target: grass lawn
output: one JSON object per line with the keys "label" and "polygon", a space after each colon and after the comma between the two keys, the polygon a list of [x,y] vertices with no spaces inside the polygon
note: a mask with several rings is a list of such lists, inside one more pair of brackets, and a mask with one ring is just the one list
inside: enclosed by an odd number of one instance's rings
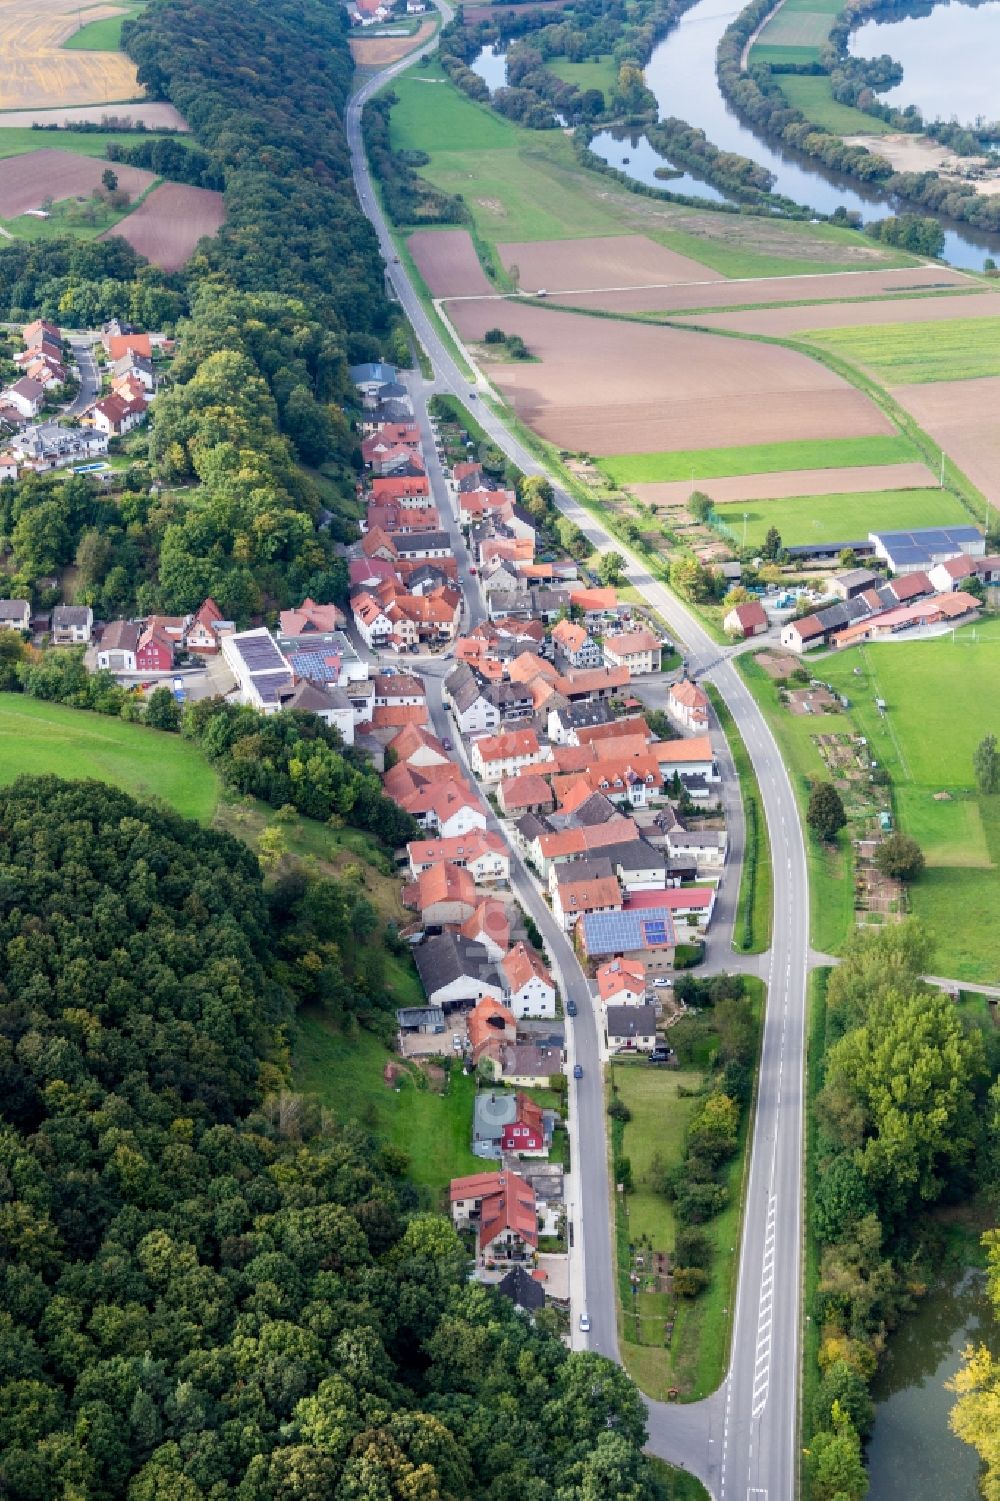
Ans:
{"label": "grass lawn", "polygon": [[868,134],[872,135],[888,133],[892,127],[878,118],[834,100],[828,75],[789,75],[779,75],[777,82],[791,107],[798,109],[810,121],[822,129],[838,135]]}
{"label": "grass lawn", "polygon": [[715,712],[726,735],[739,779],[744,811],[746,843],[741,873],[734,944],[745,952],[763,953],[771,944],[773,905],[773,876],[770,842],[758,781],[743,739],[724,700],[712,684],[705,684]]}
{"label": "grass lawn", "polygon": [[140,136],[134,133],[110,131],[35,130],[29,127],[0,127],[0,159],[18,156],[42,149],[55,149],[91,157],[105,158],[107,142],[111,141],[124,145],[135,145],[138,139],[144,141],[162,138],[159,133],[152,131],[145,132]]}
{"label": "grass lawn", "polygon": [[[741,661],[749,683],[768,714],[796,782],[825,773],[812,734],[849,728],[866,737],[876,760],[891,773],[897,826],[918,839],[928,866],[910,889],[911,912],[935,940],[934,972],[959,980],[990,982],[1000,971],[1000,931],[994,919],[1000,894],[1000,796],[980,797],[974,787],[972,753],[985,733],[1000,734],[1000,701],[990,689],[1000,678],[1000,628],[990,623],[934,640],[876,643],[818,660],[813,670],[852,701],[848,715],[794,716],[778,706],[776,692],[759,668]],[[814,944],[825,951],[835,951],[851,928],[853,894],[847,855],[826,856],[810,842]],[[887,703],[884,717],[875,707],[876,697]]]}
{"label": "grass lawn", "polygon": [[886,325],[876,327],[858,326],[829,330],[805,331],[799,337],[803,340],[826,348],[873,373],[886,385],[963,380],[1000,374],[1000,318],[950,320],[945,322]]}
{"label": "grass lawn", "polygon": [[608,99],[617,84],[618,67],[613,57],[609,55],[575,62],[565,58],[550,58],[546,64],[549,70],[562,80],[576,85],[580,90],[595,89],[601,90]]}
{"label": "grass lawn", "polygon": [[319,1013],[300,1014],[294,1061],[295,1088],[319,1097],[339,1122],[353,1118],[407,1153],[410,1159],[409,1177],[433,1196],[434,1204],[451,1177],[484,1170],[484,1162],[472,1154],[470,1144],[475,1081],[458,1067],[449,1070],[443,1093],[429,1086],[421,1070],[413,1069],[392,1088],[383,1081],[384,1065],[395,1057],[373,1034],[360,1030],[349,1035],[336,1031]]}
{"label": "grass lawn", "polygon": [[[729,1204],[704,1227],[716,1244],[709,1286],[697,1299],[674,1299],[664,1293],[643,1289],[633,1299],[628,1275],[631,1264],[628,1247],[645,1239],[653,1250],[672,1252],[677,1228],[671,1206],[649,1186],[649,1174],[655,1153],[668,1167],[681,1162],[686,1125],[698,1102],[684,1092],[699,1090],[717,1041],[710,1025],[696,1022],[695,1068],[670,1071],[630,1062],[614,1066],[613,1080],[633,1115],[626,1125],[614,1124],[615,1150],[630,1159],[635,1187],[627,1197],[627,1216],[620,1205],[616,1218],[622,1357],[628,1371],[646,1393],[662,1400],[674,1386],[686,1400],[700,1399],[715,1390],[722,1379],[728,1352],[737,1248],[739,1244],[747,1119],[743,1122],[739,1152],[728,1167]],[[756,979],[747,982],[760,1018],[765,986]],[[664,1346],[664,1324],[669,1317],[675,1321],[670,1347]]]}
{"label": "grass lawn", "polygon": [[197,747],[180,737],[108,717],[3,692],[0,696],[0,782],[7,783],[22,775],[53,775],[109,782],[140,798],[159,797],[183,815],[208,824],[216,810],[220,787],[215,773]]}
{"label": "grass lawn", "polygon": [[[738,666],[774,731],[798,798],[801,814],[804,819],[809,780],[828,776],[813,738],[816,733],[849,729],[846,716],[794,716],[780,704],[774,682],[757,666],[750,654],[737,658]],[[824,846],[810,836],[806,830],[806,847],[809,876],[812,944],[822,952],[837,953],[853,926],[853,870],[850,844],[843,831],[836,846]],[[832,660],[825,658],[822,667],[812,668],[826,676]]]}
{"label": "grass lawn", "polygon": [[913,461],[920,457],[911,441],[902,435],[855,438],[808,440],[708,449],[618,455],[600,459],[600,466],[613,482],[619,485],[692,479],[696,481],[735,475],[889,464]]}
{"label": "grass lawn", "polygon": [[869,531],[970,524],[970,513],[950,491],[935,487],[871,492],[791,497],[764,501],[719,504],[716,511],[742,546],[744,530],[748,547],[761,545],[770,526],[776,526],[785,545],[866,538]]}
{"label": "grass lawn", "polygon": [[120,15],[90,22],[84,25],[61,45],[65,48],[71,50],[104,51],[121,51],[121,31],[123,21],[134,17],[140,13],[141,7],[135,5]]}
{"label": "grass lawn", "polygon": [[676,1468],[657,1458],[647,1455],[647,1461],[661,1482],[670,1501],[709,1501],[709,1494],[699,1480],[688,1472]]}

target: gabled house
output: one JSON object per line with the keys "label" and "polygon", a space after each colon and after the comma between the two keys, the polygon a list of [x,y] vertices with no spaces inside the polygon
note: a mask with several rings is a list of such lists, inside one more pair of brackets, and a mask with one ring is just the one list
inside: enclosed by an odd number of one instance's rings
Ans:
{"label": "gabled house", "polygon": [[762,605],[757,601],[749,601],[735,606],[724,617],[723,628],[727,634],[737,639],[747,639],[765,633],[769,627],[768,617]]}
{"label": "gabled house", "polygon": [[53,645],[87,644],[91,639],[93,624],[93,610],[88,606],[76,606],[60,605],[53,608],[51,625]]}
{"label": "gabled house", "polygon": [[603,1006],[634,1006],[645,1005],[647,992],[645,966],[641,961],[621,958],[612,960],[599,966],[596,971],[596,978],[599,998]]}
{"label": "gabled house", "polygon": [[30,601],[24,600],[0,599],[0,629],[11,629],[25,632],[29,632],[31,621],[31,612]]}
{"label": "gabled house", "polygon": [[279,618],[279,634],[282,640],[289,642],[328,642],[344,628],[346,622],[342,611],[334,604],[319,604],[307,596],[299,607],[281,611]]}
{"label": "gabled house", "polygon": [[170,672],[174,664],[174,642],[163,627],[154,619],[145,626],[137,646],[135,660],[137,672]]}
{"label": "gabled house", "polygon": [[557,622],[552,631],[552,642],[561,656],[570,667],[582,669],[599,667],[602,663],[601,649],[584,628],[584,627],[568,619]]}
{"label": "gabled house", "polygon": [[197,655],[214,655],[220,651],[220,636],[232,629],[232,622],[226,621],[215,600],[208,596],[191,620],[186,633],[184,644],[186,650]]}
{"label": "gabled house", "polygon": [[498,1002],[502,1001],[502,986],[485,948],[453,933],[448,932],[427,939],[412,951],[428,1004],[441,1006],[443,1010],[469,1009],[486,996]]}
{"label": "gabled house", "polygon": [[469,1015],[467,1023],[467,1036],[473,1064],[477,1066],[486,1058],[494,1062],[498,1071],[501,1051],[504,1043],[516,1041],[516,1019],[514,1013],[504,1004],[491,997],[486,997],[477,1003]]}
{"label": "gabled house", "polygon": [[461,924],[472,915],[476,906],[475,882],[467,870],[447,862],[439,862],[422,871],[413,886],[407,888],[404,897],[406,904],[419,910],[425,927],[439,927],[449,924]]}
{"label": "gabled house", "polygon": [[540,747],[535,731],[528,729],[520,729],[482,737],[471,744],[470,764],[474,773],[484,783],[491,785],[515,776],[524,769],[538,765],[548,758],[548,747]]}
{"label": "gabled house", "polygon": [[667,699],[667,708],[672,717],[686,729],[696,734],[708,733],[709,725],[709,700],[703,689],[689,679],[681,679],[670,686]]}
{"label": "gabled house", "polygon": [[136,669],[136,650],[141,634],[141,628],[133,622],[122,620],[111,621],[105,628],[97,652],[96,662],[99,670],[114,672],[134,673]]}
{"label": "gabled house", "polygon": [[531,1017],[550,1018],[555,1016],[556,987],[549,971],[535,950],[522,941],[517,943],[502,960],[499,967],[505,990],[506,1003],[517,1018]]}
{"label": "gabled house", "polygon": [[609,1053],[650,1053],[656,1045],[656,1009],[650,1005],[610,1005],[605,1010],[605,1037]]}
{"label": "gabled house", "polygon": [[476,1228],[477,1236],[477,1252],[480,1259],[491,1264],[519,1264],[531,1260],[538,1244],[537,1203],[534,1190],[520,1175],[510,1172],[489,1172],[451,1180],[450,1191],[452,1218],[458,1229]]}
{"label": "gabled house", "polygon": [[317,683],[305,677],[296,682],[290,693],[282,695],[282,709],[312,713],[318,717],[330,728],[337,730],[346,746],[353,745],[355,736],[355,721],[352,703],[346,692],[334,684]]}
{"label": "gabled house", "polygon": [[467,835],[448,839],[412,841],[407,847],[410,872],[414,877],[440,863],[446,861],[468,871],[477,885],[488,884],[509,878],[509,859],[504,842],[498,834],[476,830]]}
{"label": "gabled house", "polygon": [[6,403],[14,407],[23,417],[32,418],[38,415],[44,402],[45,388],[41,383],[25,375],[2,393]]}
{"label": "gabled house", "polygon": [[500,710],[487,699],[481,681],[467,663],[459,663],[444,681],[444,692],[446,700],[450,703],[456,722],[462,734],[469,735],[494,731],[500,726]]}
{"label": "gabled house", "polygon": [[605,636],[603,649],[605,662],[610,666],[627,668],[632,676],[658,672],[661,665],[661,642],[649,629],[641,628],[637,630]]}
{"label": "gabled house", "polygon": [[501,811],[506,818],[517,818],[528,812],[539,813],[551,811],[554,806],[554,796],[550,785],[539,772],[526,772],[501,781],[498,790],[498,800]]}
{"label": "gabled house", "polygon": [[621,890],[609,861],[599,856],[593,859],[576,861],[554,867],[551,873],[549,885],[552,898],[552,911],[564,932],[571,933],[582,916],[593,913],[607,913],[620,911],[622,906]]}
{"label": "gabled house", "polygon": [[505,903],[497,898],[486,896],[478,904],[474,912],[461,926],[460,931],[463,937],[482,945],[493,962],[498,965],[510,947],[510,923]]}

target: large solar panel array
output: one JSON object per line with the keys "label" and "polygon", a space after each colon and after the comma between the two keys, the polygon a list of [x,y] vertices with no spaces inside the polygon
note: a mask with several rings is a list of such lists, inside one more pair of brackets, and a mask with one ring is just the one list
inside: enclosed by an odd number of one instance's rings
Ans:
{"label": "large solar panel array", "polygon": [[255,634],[248,633],[238,638],[238,645],[241,657],[254,676],[262,672],[285,670],[285,663],[273,640],[267,633]]}
{"label": "large solar panel array", "polygon": [[669,914],[656,909],[645,908],[626,912],[587,914],[583,918],[587,949],[591,955],[612,952],[628,952],[644,947],[665,946],[674,942],[674,930]]}
{"label": "large solar panel array", "polygon": [[908,546],[917,546],[936,551],[943,547],[956,546],[963,542],[978,541],[982,534],[976,527],[969,525],[962,525],[957,527],[929,528],[874,533],[871,535],[888,548]]}
{"label": "large solar panel array", "polygon": [[322,683],[338,683],[340,674],[340,661],[328,647],[322,651],[318,650],[289,653],[287,659],[293,670],[299,677]]}

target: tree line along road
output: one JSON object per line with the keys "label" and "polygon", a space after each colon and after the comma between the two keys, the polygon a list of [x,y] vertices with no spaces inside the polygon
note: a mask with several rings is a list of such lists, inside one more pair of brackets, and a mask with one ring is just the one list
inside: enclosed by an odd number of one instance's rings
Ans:
{"label": "tree line along road", "polygon": [[[708,676],[721,692],[743,737],[759,782],[773,859],[774,915],[772,948],[763,968],[768,987],[729,1367],[722,1387],[705,1402],[681,1406],[649,1402],[649,1449],[696,1474],[720,1501],[790,1501],[797,1489],[806,976],[809,963],[809,898],[804,840],[792,786],[769,726],[732,664],[684,605],[567,492],[555,485],[555,503],[598,551],[619,550],[626,558],[628,580],[685,644],[691,674]],[[589,1000],[570,1043],[585,1072],[575,1098],[580,1147],[575,1220],[585,1268],[587,1310],[592,1320],[591,1348],[618,1359],[614,1264],[603,1095],[600,1082],[596,1026]],[[501,451],[525,474],[551,477],[502,420],[478,399],[433,325],[394,250],[392,239],[373,187],[362,144],[361,112],[371,94],[437,44],[434,38],[424,48],[362,83],[348,106],[346,129],[358,197],[377,234],[390,284],[433,367],[433,379],[423,384],[423,399],[435,393],[456,395]],[[555,933],[547,909],[536,911],[529,882],[524,896],[543,932],[573,994],[583,977],[564,937]],[[445,20],[452,14],[444,0],[435,0]]]}

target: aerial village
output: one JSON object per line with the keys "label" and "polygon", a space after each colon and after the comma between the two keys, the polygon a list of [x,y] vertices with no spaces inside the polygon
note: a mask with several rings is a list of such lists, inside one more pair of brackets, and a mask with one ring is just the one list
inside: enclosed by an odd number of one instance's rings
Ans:
{"label": "aerial village", "polygon": [[[450,1208],[483,1280],[495,1282],[524,1309],[568,1305],[567,1176],[572,1088],[565,1020],[578,1012],[572,988],[582,972],[597,1020],[602,1060],[632,1058],[653,1069],[677,1066],[669,1031],[685,1009],[675,992],[677,974],[713,954],[718,967],[731,950],[739,872],[729,873],[732,817],[740,818],[740,794],[727,746],[705,689],[690,678],[664,623],[566,554],[519,502],[517,489],[482,463],[468,434],[446,417],[418,419],[405,379],[392,365],[356,366],[363,519],[347,551],[348,608],[307,598],[268,624],[239,630],[209,597],[190,615],[95,622],[90,608],[63,604],[38,620],[27,601],[0,600],[0,623],[56,645],[84,645],[86,664],[142,689],[168,680],[179,699],[225,694],[264,713],[311,712],[373,758],[388,796],[412,816],[421,834],[397,854],[405,930],[425,1002],[397,1011],[397,1049],[406,1060],[448,1058],[476,1079],[468,1142],[483,1171],[451,1182]],[[792,602],[778,590],[734,606],[724,624],[732,642],[769,641],[791,654],[974,617],[981,599],[963,588],[969,579],[1000,582],[1000,559],[987,558],[978,530],[879,535],[851,545],[867,564],[836,573]],[[40,323],[24,329],[23,376],[0,399],[12,436],[0,465],[79,468],[145,412],[159,381],[148,337],[118,327],[104,331],[112,387],[80,408],[80,427],[58,427],[42,414],[63,387],[78,402],[79,375],[68,377],[72,352],[56,328]]]}

